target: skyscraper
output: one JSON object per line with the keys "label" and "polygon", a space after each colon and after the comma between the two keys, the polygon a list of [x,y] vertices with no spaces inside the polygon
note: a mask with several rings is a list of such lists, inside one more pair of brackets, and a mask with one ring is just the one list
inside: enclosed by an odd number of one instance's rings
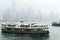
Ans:
{"label": "skyscraper", "polygon": [[15,20],[16,14],[16,0],[11,0],[11,20]]}

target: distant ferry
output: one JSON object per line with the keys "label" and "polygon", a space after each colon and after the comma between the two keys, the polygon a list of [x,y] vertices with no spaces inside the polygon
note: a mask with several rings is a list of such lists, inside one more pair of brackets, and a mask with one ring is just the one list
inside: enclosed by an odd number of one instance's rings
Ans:
{"label": "distant ferry", "polygon": [[60,26],[60,22],[54,22],[53,21],[52,26]]}
{"label": "distant ferry", "polygon": [[49,34],[49,30],[47,29],[49,29],[47,25],[38,24],[36,23],[32,23],[28,24],[27,22],[27,24],[22,21],[20,22],[22,23],[9,23],[11,22],[7,23],[3,23],[2,26],[2,32],[5,33],[12,33],[25,34]]}

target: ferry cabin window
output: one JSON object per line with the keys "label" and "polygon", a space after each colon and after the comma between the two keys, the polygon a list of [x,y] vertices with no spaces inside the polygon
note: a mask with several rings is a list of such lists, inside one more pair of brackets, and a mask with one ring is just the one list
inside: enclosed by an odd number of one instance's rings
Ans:
{"label": "ferry cabin window", "polygon": [[6,26],[8,25],[3,25]]}
{"label": "ferry cabin window", "polygon": [[15,27],[17,25],[7,25],[10,26]]}
{"label": "ferry cabin window", "polygon": [[7,26],[8,25],[2,24],[3,26]]}
{"label": "ferry cabin window", "polygon": [[20,27],[30,27],[30,25],[20,25]]}
{"label": "ferry cabin window", "polygon": [[37,26],[30,26],[33,27],[39,27]]}

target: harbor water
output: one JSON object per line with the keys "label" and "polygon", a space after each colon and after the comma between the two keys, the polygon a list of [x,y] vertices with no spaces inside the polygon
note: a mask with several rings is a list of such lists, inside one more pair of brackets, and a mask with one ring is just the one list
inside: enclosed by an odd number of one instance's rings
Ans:
{"label": "harbor water", "polygon": [[51,22],[41,22],[39,23],[47,24],[49,28],[49,32],[50,32],[48,36],[44,35],[23,35],[17,34],[13,34],[1,33],[1,21],[0,23],[0,40],[60,40],[60,27],[53,27],[51,26]]}

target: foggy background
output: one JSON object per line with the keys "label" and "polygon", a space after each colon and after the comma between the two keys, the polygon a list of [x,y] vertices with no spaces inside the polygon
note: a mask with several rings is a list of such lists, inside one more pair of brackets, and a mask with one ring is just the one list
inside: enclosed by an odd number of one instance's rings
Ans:
{"label": "foggy background", "polygon": [[60,19],[60,1],[59,3],[60,0],[0,0],[0,20],[7,21],[18,21],[22,20],[27,21],[59,21]]}

